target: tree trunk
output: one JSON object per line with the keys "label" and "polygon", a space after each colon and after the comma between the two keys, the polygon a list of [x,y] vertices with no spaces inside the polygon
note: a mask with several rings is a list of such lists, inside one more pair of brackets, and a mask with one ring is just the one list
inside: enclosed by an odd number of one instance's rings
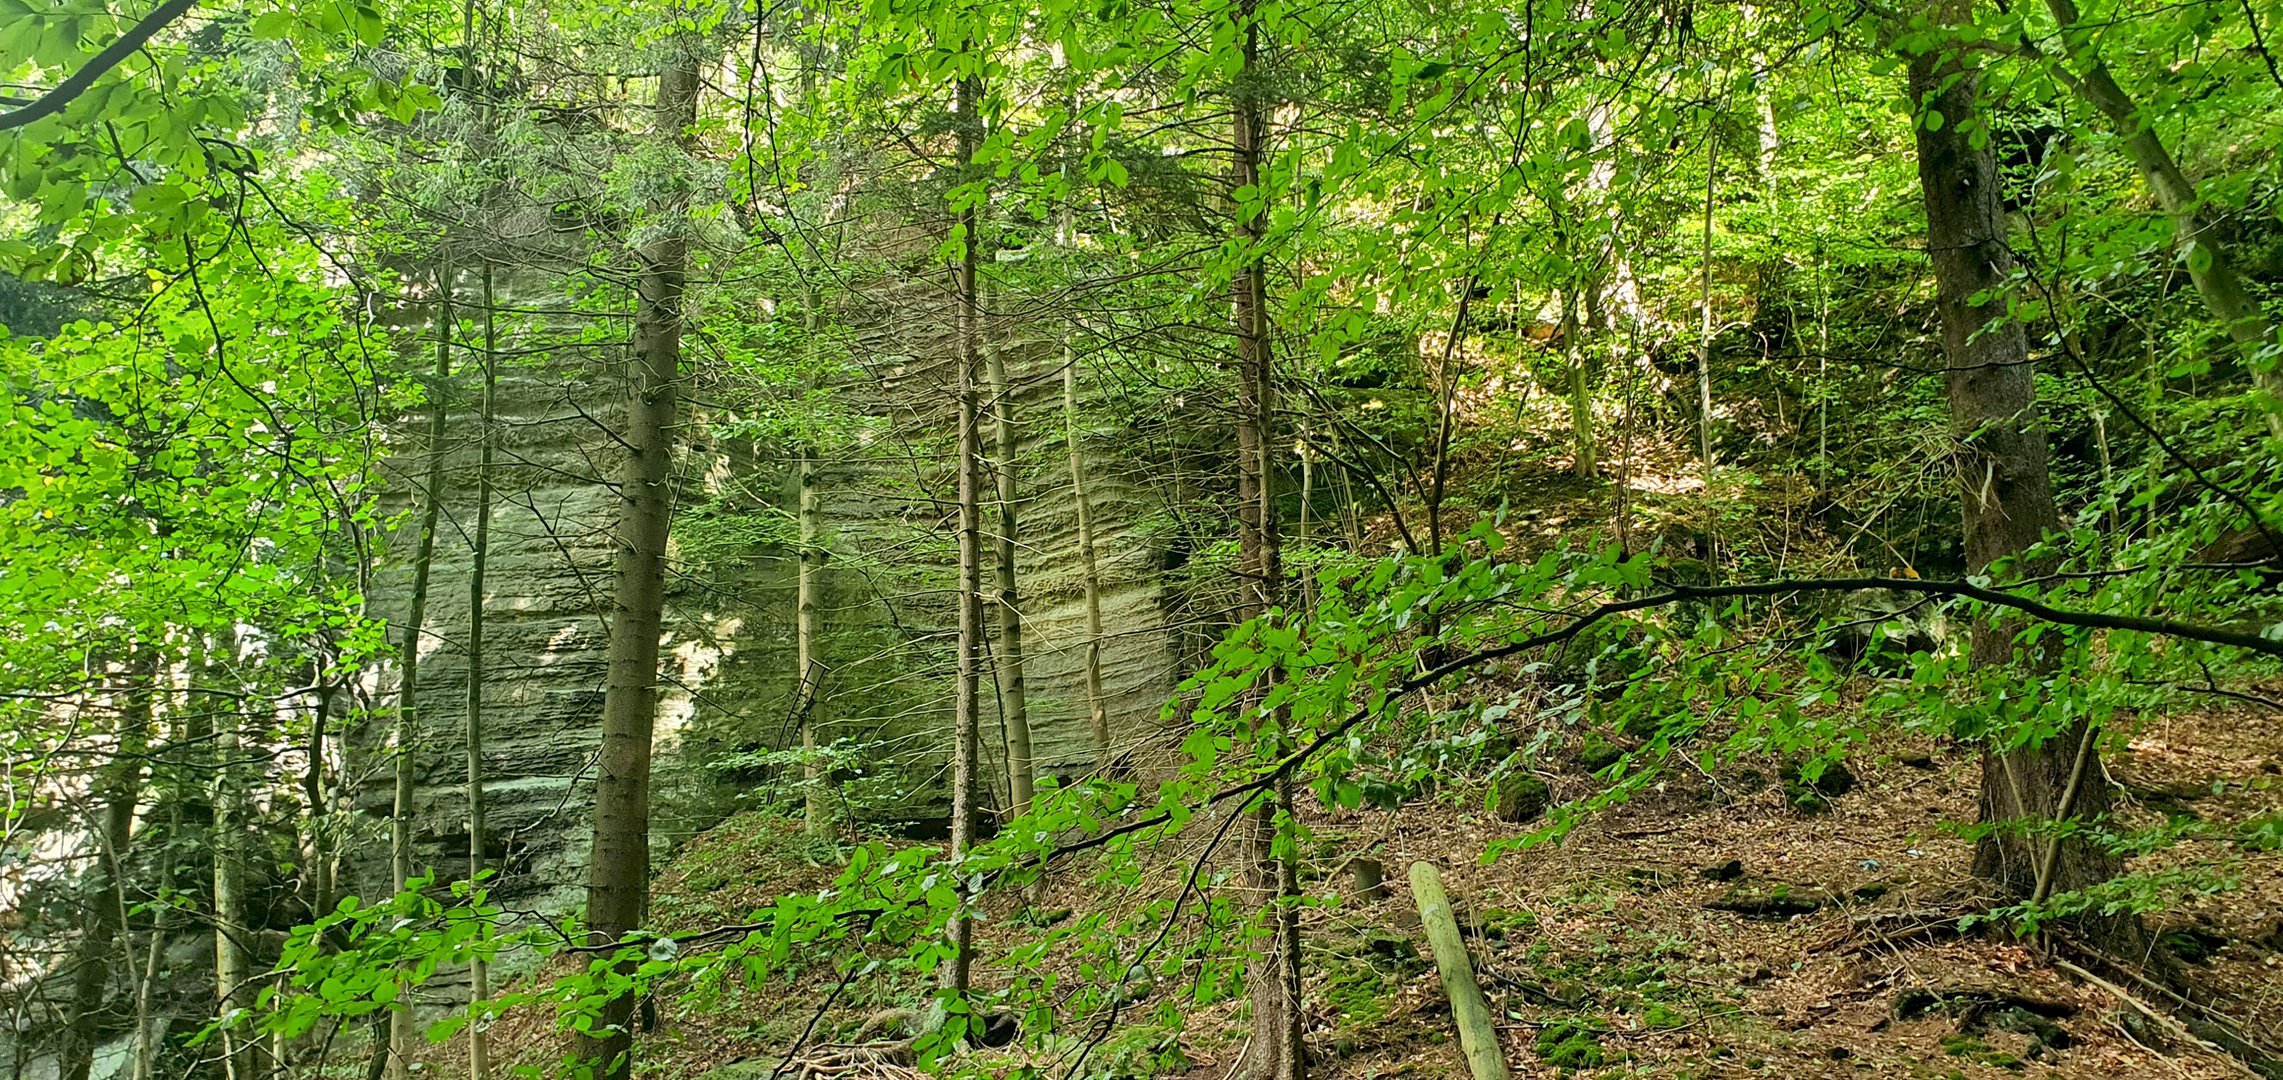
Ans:
{"label": "tree trunk", "polygon": [[2275,329],[2259,301],[2248,292],[2227,253],[2213,238],[2213,229],[2200,213],[2198,194],[2156,132],[2095,51],[2074,0],[2047,0],[2047,6],[2062,30],[2061,38],[2070,58],[2085,68],[2081,76],[2068,81],[2114,125],[2142,178],[2170,218],[2191,281],[2204,302],[2239,347],[2257,389],[2264,392],[2263,418],[2272,434],[2283,438],[2283,369],[2261,354],[2276,343]]}
{"label": "tree trunk", "polygon": [[[2026,340],[2021,323],[2003,319],[2003,302],[1974,303],[1977,295],[2003,293],[2012,271],[1993,153],[1970,138],[1979,79],[1957,56],[1932,53],[1911,59],[1910,83],[1913,96],[1943,121],[1919,124],[1916,134],[1920,179],[1928,220],[1928,249],[1937,285],[1957,469],[1960,474],[1966,562],[1970,574],[1991,573],[1995,564],[2019,555],[2058,525]],[[2103,783],[2071,785],[2081,752],[2096,735],[2080,725],[2040,745],[1985,751],[1980,809],[1983,822],[2006,824],[1978,844],[1973,872],[2020,896],[2079,888],[2114,876],[2118,860],[2074,838],[2060,845],[2051,877],[2039,883],[2050,845],[2015,826],[2107,811],[2109,798]],[[1971,661],[1978,668],[2012,664],[2022,668],[2025,681],[2034,679],[2043,657],[2021,654],[2014,642],[2018,620],[1984,620],[1972,629]],[[2033,573],[2039,568],[2021,565],[2002,577]]]}
{"label": "tree trunk", "polygon": [[312,662],[312,682],[316,689],[310,712],[310,727],[302,785],[307,811],[305,852],[308,863],[308,900],[311,911],[322,914],[334,909],[334,870],[332,857],[330,807],[325,782],[329,722],[336,696],[341,692],[341,685],[332,679],[330,670],[333,657],[328,647]]}
{"label": "tree trunk", "polygon": [[1101,668],[1103,627],[1100,577],[1079,415],[1079,383],[1077,359],[1066,332],[1063,349],[1063,389],[1068,457],[1074,504],[1077,551],[1083,577],[1085,632],[1084,680],[1091,745],[1097,774],[1106,776],[1111,766],[1112,744],[1107,720]]}
{"label": "tree trunk", "polygon": [[[1062,332],[1062,367],[1067,456],[1072,485],[1077,551],[1083,577],[1086,631],[1084,673],[1090,742],[1097,775],[1106,777],[1111,767],[1113,750],[1106,712],[1101,670],[1103,627],[1101,608],[1101,581],[1093,527],[1091,497],[1087,478],[1079,403],[1080,376],[1078,359],[1067,324]],[[1066,198],[1058,210],[1057,244],[1066,248],[1076,243],[1070,203]],[[1066,180],[1072,172],[1072,145],[1066,140],[1060,167]],[[1078,116],[1082,100],[1074,88],[1069,103],[1071,116]]]}
{"label": "tree trunk", "polygon": [[[1277,603],[1281,587],[1281,560],[1272,465],[1275,441],[1273,372],[1263,257],[1263,215],[1246,216],[1240,208],[1236,235],[1244,261],[1232,284],[1232,324],[1238,347],[1238,515],[1241,567],[1247,593],[1240,616],[1265,617]],[[1248,975],[1254,1032],[1239,1068],[1252,1080],[1298,1080],[1305,1072],[1296,871],[1279,834],[1290,827],[1291,787],[1286,778],[1251,806],[1245,856],[1248,884],[1269,926]],[[1253,0],[1240,0],[1235,12],[1243,42],[1242,65],[1233,88],[1233,188],[1259,191],[1264,143],[1264,109],[1258,84],[1259,33]],[[1253,735],[1273,755],[1282,737],[1273,718],[1262,718]]]}
{"label": "tree trunk", "polygon": [[1483,990],[1472,970],[1472,964],[1454,912],[1435,866],[1427,861],[1413,862],[1409,875],[1416,904],[1449,1003],[1473,1080],[1507,1080],[1509,1074],[1500,1038]]}
{"label": "tree trunk", "polygon": [[1700,495],[1705,509],[1704,532],[1706,542],[1701,553],[1708,573],[1717,578],[1719,558],[1718,551],[1717,514],[1711,492],[1714,466],[1713,403],[1710,359],[1714,334],[1712,303],[1712,240],[1717,171],[1717,132],[1707,130],[1705,190],[1701,229],[1700,262],[1700,338],[1697,359],[1698,451],[1703,489]]}
{"label": "tree trunk", "polygon": [[[418,684],[434,550],[442,500],[452,338],[455,331],[454,273],[447,250],[440,253],[436,277],[437,301],[435,362],[429,387],[430,417],[420,525],[413,562],[413,580],[400,651],[400,675],[395,730],[394,795],[391,818],[391,859],[393,888],[400,893],[415,874],[412,846],[412,822],[421,731],[418,707]],[[390,1075],[397,1080],[409,1079],[411,1058],[418,1041],[409,1007],[391,1010]]]}
{"label": "tree trunk", "polygon": [[[664,574],[672,508],[671,472],[684,323],[683,294],[687,266],[686,189],[678,183],[656,208],[662,231],[637,251],[639,271],[626,422],[621,440],[628,450],[620,476],[613,609],[607,649],[607,678],[596,789],[587,918],[589,943],[608,946],[640,926],[646,908],[649,862],[649,793],[664,597]],[[653,112],[653,136],[661,145],[686,147],[700,85],[698,41],[683,34],[667,44],[669,55],[659,79]],[[607,1080],[625,1080],[631,1073],[634,996],[624,994],[604,1004],[599,1037],[581,1037],[578,1053]]]}
{"label": "tree trunk", "polygon": [[[810,836],[829,836],[832,826],[829,804],[821,785],[825,774],[817,757],[819,729],[823,721],[824,670],[820,660],[822,575],[827,556],[822,544],[822,476],[815,446],[805,441],[796,448],[796,520],[799,551],[796,586],[796,655],[801,744],[804,752],[805,830]],[[807,290],[805,323],[811,350],[820,327],[821,296],[813,285]]]}
{"label": "tree trunk", "polygon": [[1006,740],[1010,799],[1007,816],[1018,817],[1028,813],[1036,784],[1024,669],[1023,626],[1017,572],[1018,515],[1017,432],[1013,417],[1012,388],[1007,375],[1003,349],[994,343],[984,350],[994,426],[994,459],[998,520],[995,555],[997,635],[995,644],[1000,714]]}
{"label": "tree trunk", "polygon": [[[217,1015],[224,1019],[254,1003],[255,993],[249,984],[253,965],[245,937],[245,861],[244,840],[247,827],[246,778],[237,761],[243,752],[243,717],[235,701],[219,709],[215,730],[216,767],[213,794],[213,860],[212,887]],[[252,1025],[221,1031],[224,1072],[228,1080],[253,1080]],[[224,632],[219,648],[226,660],[234,660],[235,632]],[[209,671],[228,666],[215,664],[211,654],[208,658]]]}
{"label": "tree trunk", "polygon": [[1580,340],[1584,323],[1579,314],[1577,289],[1565,290],[1560,332],[1569,384],[1569,397],[1572,425],[1574,475],[1581,479],[1591,480],[1598,476],[1597,444],[1592,411],[1593,373],[1590,369],[1587,353]]}
{"label": "tree trunk", "polygon": [[[961,254],[954,270],[956,294],[956,347],[958,550],[956,680],[954,689],[953,750],[949,860],[963,859],[975,841],[980,784],[979,721],[981,663],[985,632],[981,601],[981,539],[982,457],[978,393],[978,275],[979,217],[970,199],[957,214],[962,237]],[[961,898],[962,909],[952,917],[948,930],[951,951],[939,967],[938,983],[963,1009],[971,978],[973,925]],[[971,166],[980,133],[980,79],[965,75],[956,85],[957,166],[963,173]]]}
{"label": "tree trunk", "polygon": [[[484,312],[483,381],[478,417],[479,454],[475,482],[477,497],[468,588],[467,675],[465,734],[467,823],[469,828],[468,881],[477,883],[486,870],[487,825],[485,816],[484,713],[486,575],[489,552],[489,529],[493,506],[492,473],[495,445],[493,430],[496,410],[497,350],[493,265],[487,259],[482,270]],[[487,1080],[489,1073],[488,1036],[482,1023],[469,1026],[470,1080]],[[470,1006],[489,998],[488,964],[479,956],[470,962]]]}
{"label": "tree trunk", "polygon": [[124,667],[122,674],[131,682],[120,703],[112,759],[98,771],[91,793],[101,816],[93,834],[97,867],[87,881],[88,896],[81,937],[73,954],[72,990],[58,1070],[60,1080],[87,1080],[103,1027],[115,940],[126,921],[126,885],[122,860],[128,849],[141,788],[143,757],[148,745],[158,667],[156,653],[145,650]]}

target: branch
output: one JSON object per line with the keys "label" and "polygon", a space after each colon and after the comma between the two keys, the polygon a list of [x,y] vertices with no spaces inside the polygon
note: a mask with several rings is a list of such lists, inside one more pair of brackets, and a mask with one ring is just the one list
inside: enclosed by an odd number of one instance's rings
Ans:
{"label": "branch", "polygon": [[91,87],[98,78],[136,52],[154,35],[196,6],[197,0],[168,0],[122,36],[113,42],[80,69],[30,103],[0,115],[0,130],[17,128],[57,113]]}
{"label": "branch", "polygon": [[[2283,659],[2283,641],[2243,632],[2152,617],[2061,609],[1968,581],[1879,577],[1788,579],[1720,586],[1675,585],[1663,592],[1607,603],[1578,614],[1572,621],[1547,632],[1462,655],[1392,685],[1385,697],[1389,701],[1473,667],[1569,640],[1607,617],[1686,601],[1884,588],[1927,595],[1962,597],[2016,610],[2047,623],[2090,628],[2130,630],[2235,647]],[[1202,806],[1211,807],[1264,789],[1372,715],[1375,710],[1367,705],[1357,709],[1254,779],[1217,791],[1206,798]],[[1048,862],[1106,844],[1116,838],[1170,822],[1173,815],[1162,811],[1059,846],[1043,855]]]}

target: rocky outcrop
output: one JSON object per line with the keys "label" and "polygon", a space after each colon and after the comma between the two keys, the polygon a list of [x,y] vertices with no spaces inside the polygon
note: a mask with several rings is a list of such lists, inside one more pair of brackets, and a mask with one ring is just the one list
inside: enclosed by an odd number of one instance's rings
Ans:
{"label": "rocky outcrop", "polygon": [[[515,908],[570,911],[583,899],[592,757],[598,740],[614,519],[620,343],[578,344],[580,327],[558,317],[515,320],[500,379],[492,540],[486,595],[487,848],[502,870],[498,890]],[[866,813],[920,819],[939,812],[938,774],[948,746],[951,603],[950,307],[939,283],[906,278],[865,289],[848,311],[859,378],[842,392],[873,418],[848,452],[826,459],[824,508],[831,558],[826,589],[824,737],[865,741],[887,777],[865,786]],[[665,644],[666,672],[658,729],[652,836],[662,850],[737,808],[756,776],[710,766],[727,756],[796,742],[790,477],[781,450],[739,435],[734,394],[700,374],[687,432]],[[1085,614],[1063,437],[1058,348],[1040,329],[1001,324],[1024,430],[1022,571],[1032,726],[1040,771],[1073,774],[1092,768],[1083,678]],[[425,731],[417,755],[419,860],[452,877],[467,848],[464,795],[465,644],[476,443],[472,359],[458,359],[446,445],[448,487],[435,557],[419,692]],[[1145,528],[1159,508],[1149,488],[1106,454],[1090,481],[1104,584],[1104,679],[1111,729],[1128,749],[1149,739],[1177,675],[1160,564]],[[350,736],[357,809],[385,817],[390,797],[385,744],[393,684],[383,671],[370,689],[378,708]],[[409,510],[425,470],[424,423],[405,423],[386,471],[385,510]],[[401,618],[409,586],[412,529],[397,530],[372,579],[373,610]],[[357,879],[367,889],[382,883],[378,851]],[[1119,433],[1095,429],[1089,439],[1111,445]],[[987,730],[988,755],[996,762],[1001,741]]]}

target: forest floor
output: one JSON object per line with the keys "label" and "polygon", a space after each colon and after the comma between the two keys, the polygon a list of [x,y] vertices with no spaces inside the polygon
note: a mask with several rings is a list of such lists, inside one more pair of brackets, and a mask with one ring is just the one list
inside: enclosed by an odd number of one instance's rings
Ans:
{"label": "forest floor", "polygon": [[[1971,910],[1970,843],[1944,824],[1973,820],[1979,766],[1966,755],[1898,739],[1850,759],[1858,783],[1821,814],[1794,811],[1768,769],[1734,766],[1707,777],[1686,764],[1628,804],[1587,820],[1564,840],[1482,862],[1486,846],[1530,831],[1483,811],[1482,786],[1455,779],[1394,811],[1306,811],[1313,836],[1302,875],[1321,890],[1341,891],[1349,859],[1366,855],[1386,866],[1387,893],[1376,899],[1343,898],[1305,913],[1312,1077],[1465,1077],[1449,1014],[1404,878],[1415,859],[1438,864],[1460,913],[1516,1075],[1672,1077],[2211,1078],[2253,1075],[2168,1022],[2147,1019],[2119,994],[2199,1024],[2205,1017],[2110,967],[2107,990],[2064,968],[2067,958],[2001,932],[1913,934],[1933,917]],[[682,1078],[747,1061],[720,1074],[756,1078],[816,1017],[813,1043],[849,1040],[886,1009],[919,1004],[927,979],[911,971],[850,985],[834,1007],[818,1009],[833,981],[825,964],[801,980],[661,999],[659,1029],[644,1039],[646,1072]],[[2283,725],[2234,705],[2147,721],[2111,764],[2131,824],[2187,814],[2223,828],[2276,810],[2283,792]],[[2218,867],[2241,884],[2149,916],[2189,993],[2259,1044],[2283,1045],[2283,855],[2262,855]],[[784,892],[825,888],[834,872],[790,822],[748,813],[690,844],[658,880],[654,904],[659,929],[685,933],[736,921]],[[1158,985],[1092,1053],[1087,1070],[1222,1080],[1244,1048],[1242,1001],[1189,1006],[1193,985]],[[1109,886],[1074,866],[1027,909],[1133,912],[1180,881],[1198,849],[1173,843],[1138,883]],[[1000,978],[995,959],[1036,931],[1012,897],[982,925],[978,982]],[[1021,1050],[987,1052],[985,1075],[1006,1075],[1023,1063],[1059,1077],[1068,1060]],[[1599,782],[1580,768],[1541,770],[1557,801],[1588,795]],[[2187,865],[2217,845],[2186,843],[2135,863],[2136,870]],[[526,1057],[545,1048],[536,1027],[522,1042]]]}

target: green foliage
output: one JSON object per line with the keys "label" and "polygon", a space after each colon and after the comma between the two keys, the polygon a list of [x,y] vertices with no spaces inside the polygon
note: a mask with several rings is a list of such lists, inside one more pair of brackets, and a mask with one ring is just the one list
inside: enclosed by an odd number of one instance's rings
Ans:
{"label": "green foliage", "polygon": [[[334,911],[292,931],[272,972],[279,980],[261,989],[253,1014],[224,1016],[218,1026],[251,1025],[264,1033],[293,1038],[309,1033],[321,1019],[352,1019],[383,1010],[409,1009],[409,994],[445,968],[463,966],[472,959],[489,960],[521,937],[500,932],[500,908],[492,904],[483,883],[453,882],[445,896],[431,877],[408,881],[406,889],[383,903],[367,906],[353,896],[344,898]],[[488,1003],[430,1026],[429,1038],[440,1043],[468,1021],[489,1024]]]}

